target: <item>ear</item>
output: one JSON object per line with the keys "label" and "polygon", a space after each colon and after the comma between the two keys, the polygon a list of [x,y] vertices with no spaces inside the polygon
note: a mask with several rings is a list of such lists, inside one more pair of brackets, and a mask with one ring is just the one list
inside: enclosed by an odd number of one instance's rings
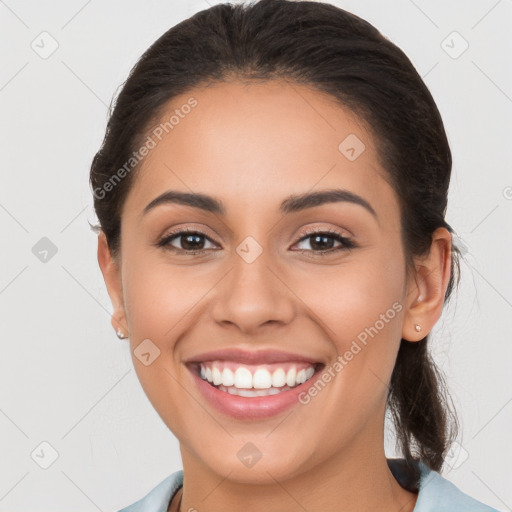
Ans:
{"label": "ear", "polygon": [[[442,313],[444,298],[450,277],[451,267],[451,234],[446,228],[442,227],[436,229],[432,236],[431,248],[427,256],[415,259],[415,272],[409,282],[406,298],[406,309],[402,331],[402,338],[412,342],[421,340],[430,332]],[[416,330],[415,325],[422,327],[420,331]]]}
{"label": "ear", "polygon": [[111,319],[111,323],[115,331],[119,329],[127,336],[128,332],[122,289],[122,285],[121,272],[118,263],[113,257],[107,242],[105,234],[102,229],[98,236],[98,243],[97,256],[99,265],[104,278],[108,293],[110,297],[114,310]]}

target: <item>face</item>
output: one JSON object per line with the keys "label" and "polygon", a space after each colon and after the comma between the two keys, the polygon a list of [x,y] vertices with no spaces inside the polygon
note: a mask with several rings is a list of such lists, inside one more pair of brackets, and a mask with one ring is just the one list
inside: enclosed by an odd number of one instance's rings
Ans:
{"label": "face", "polygon": [[[196,106],[180,110],[179,120],[146,156],[123,206],[119,268],[120,304],[116,310],[117,322],[129,333],[134,365],[144,390],[155,409],[180,442],[184,465],[244,482],[281,480],[310,470],[333,459],[380,452],[387,389],[399,345],[409,296],[401,238],[398,200],[380,164],[372,136],[349,110],[341,107],[320,92],[302,86],[276,81],[256,84],[233,82],[195,89],[171,100],[162,122],[193,98]],[[279,365],[285,373],[314,365],[315,374],[297,388],[266,397],[233,397],[200,379],[198,362],[207,351],[237,349],[249,355],[270,351],[285,353],[282,361],[265,367],[272,378]],[[154,199],[169,191],[209,196],[223,208],[213,211],[179,201],[161,201],[144,211]],[[256,367],[241,364],[240,353],[230,353],[216,358],[235,372],[241,367],[254,371]],[[305,196],[331,190],[345,192],[308,201]],[[252,466],[243,455],[262,457]],[[279,396],[293,393],[293,400]]]}

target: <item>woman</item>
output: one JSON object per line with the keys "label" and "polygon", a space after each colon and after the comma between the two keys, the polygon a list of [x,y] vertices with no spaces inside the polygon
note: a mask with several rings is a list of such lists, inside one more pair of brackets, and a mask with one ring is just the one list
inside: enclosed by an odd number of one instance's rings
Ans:
{"label": "woman", "polygon": [[[404,53],[364,20],[326,3],[265,0],[249,5],[216,5],[171,28],[145,52],[130,74],[115,104],[103,144],[92,163],[91,182],[99,222],[98,259],[114,309],[112,324],[120,338],[129,338],[138,379],[154,408],[179,441],[184,470],[170,475],[143,498],[122,511],[157,511],[308,510],[493,511],[459,490],[439,473],[456,432],[456,419],[447,402],[441,378],[427,351],[428,334],[439,318],[458,275],[458,253],[445,217],[452,159],[441,117],[429,91]],[[387,459],[384,450],[384,420],[387,411],[393,418],[402,459]]]}

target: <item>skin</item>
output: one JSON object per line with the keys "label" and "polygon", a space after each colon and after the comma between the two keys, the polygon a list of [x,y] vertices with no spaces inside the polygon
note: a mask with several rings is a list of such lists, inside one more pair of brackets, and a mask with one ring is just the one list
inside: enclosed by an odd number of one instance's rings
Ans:
{"label": "skin", "polygon": [[[241,502],[248,511],[287,512],[302,508],[309,511],[412,511],[418,496],[400,487],[386,464],[383,432],[386,396],[401,337],[415,343],[430,331],[440,316],[450,273],[451,235],[444,227],[434,231],[430,253],[415,260],[415,269],[407,273],[400,233],[399,202],[378,157],[371,134],[363,122],[328,96],[305,86],[276,81],[255,84],[234,81],[191,90],[168,103],[163,120],[193,96],[199,103],[146,157],[128,194],[122,211],[121,252],[117,260],[110,254],[103,231],[98,237],[98,259],[114,309],[111,324],[127,333],[132,351],[147,337],[160,349],[160,356],[147,367],[134,356],[132,361],[144,390],[157,412],[179,441],[185,477],[181,509],[214,512],[239,511]],[[183,361],[201,352],[235,346],[251,350],[268,348],[301,353],[332,365],[361,333],[397,302],[403,307],[314,399],[266,420],[235,420],[216,411],[201,395]],[[286,196],[331,188],[345,188],[365,198],[375,210],[378,220],[361,206],[347,202],[329,203],[282,216],[277,209]],[[221,199],[226,209],[225,217],[180,204],[161,205],[141,217],[144,206],[168,189],[207,194]],[[205,230],[203,255],[181,255],[155,244],[174,227]],[[306,228],[335,230],[358,244],[355,248],[314,257],[321,249],[303,234]],[[349,161],[337,148],[348,134],[355,134],[367,147],[355,161]],[[236,247],[249,235],[261,245],[263,253],[250,265],[236,253]],[[236,454],[250,440],[263,455],[251,469],[242,464]],[[176,249],[189,247],[182,236],[171,241]],[[341,245],[334,239],[328,239],[334,248]]]}

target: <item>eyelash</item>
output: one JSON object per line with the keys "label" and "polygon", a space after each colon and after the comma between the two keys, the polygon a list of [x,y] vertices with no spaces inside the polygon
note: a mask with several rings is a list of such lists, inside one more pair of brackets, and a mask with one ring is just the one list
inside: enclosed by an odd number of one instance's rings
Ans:
{"label": "eyelash", "polygon": [[[337,247],[325,250],[318,251],[303,249],[295,251],[302,253],[313,253],[315,258],[318,256],[323,257],[340,251],[349,250],[358,246],[349,238],[344,236],[337,231],[328,229],[320,230],[311,229],[304,232],[294,245],[307,239],[315,235],[327,235],[328,238],[333,238],[342,244]],[[186,253],[183,255],[194,255],[201,254],[211,249],[189,250],[181,249],[171,246],[170,242],[174,239],[184,235],[196,234],[204,237],[213,243],[207,234],[199,229],[194,229],[182,228],[169,233],[159,240],[156,245],[159,247],[163,247],[176,253]]]}

